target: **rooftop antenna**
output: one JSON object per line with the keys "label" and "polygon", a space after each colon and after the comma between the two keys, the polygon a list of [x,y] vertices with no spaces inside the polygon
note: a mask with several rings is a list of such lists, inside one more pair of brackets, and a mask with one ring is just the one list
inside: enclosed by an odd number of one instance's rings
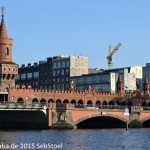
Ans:
{"label": "rooftop antenna", "polygon": [[4,17],[5,7],[1,7],[2,17]]}

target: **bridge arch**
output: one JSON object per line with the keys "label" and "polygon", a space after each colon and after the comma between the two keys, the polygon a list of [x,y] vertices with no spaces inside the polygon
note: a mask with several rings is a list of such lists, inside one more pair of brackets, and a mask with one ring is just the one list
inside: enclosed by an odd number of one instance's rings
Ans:
{"label": "bridge arch", "polygon": [[80,99],[78,102],[78,104],[83,104],[83,100]]}
{"label": "bridge arch", "polygon": [[96,106],[99,107],[100,107],[101,103],[100,100],[97,100],[96,102]]}
{"label": "bridge arch", "polygon": [[148,117],[147,117],[142,120],[141,121],[142,126],[145,127],[149,127],[150,129],[150,116]]}
{"label": "bridge arch", "polygon": [[36,98],[35,97],[32,101],[32,103],[37,102],[38,102],[38,99]]}
{"label": "bridge arch", "polygon": [[53,99],[49,99],[48,102],[49,103],[54,103],[54,100]]}
{"label": "bridge arch", "polygon": [[110,101],[109,104],[110,105],[114,105],[115,104],[114,101]]}
{"label": "bridge arch", "polygon": [[92,100],[88,100],[87,102],[87,106],[92,106],[93,105]]}
{"label": "bridge arch", "polygon": [[57,98],[56,103],[62,103],[60,99],[58,99]]}
{"label": "bridge arch", "polygon": [[71,104],[76,104],[76,102],[73,98],[71,101]]}
{"label": "bridge arch", "polygon": [[66,99],[62,102],[68,104],[70,102],[68,101],[70,100]]}
{"label": "bridge arch", "polygon": [[81,118],[73,122],[73,126],[76,127],[81,123],[84,121],[94,118],[101,117],[102,118],[103,117],[104,118],[106,117],[109,118],[107,117],[112,118],[118,120],[122,122],[123,122],[124,126],[126,125],[126,119],[123,118],[119,116],[111,114],[106,115],[102,115],[98,114],[100,115],[95,114],[94,115],[90,115],[89,117],[89,115]]}
{"label": "bridge arch", "polygon": [[107,106],[107,102],[104,100],[102,103],[102,108],[106,108]]}
{"label": "bridge arch", "polygon": [[43,97],[40,101],[40,102],[42,105],[46,105],[46,101]]}
{"label": "bridge arch", "polygon": [[23,97],[22,99],[21,97],[17,99],[17,103],[24,103]]}

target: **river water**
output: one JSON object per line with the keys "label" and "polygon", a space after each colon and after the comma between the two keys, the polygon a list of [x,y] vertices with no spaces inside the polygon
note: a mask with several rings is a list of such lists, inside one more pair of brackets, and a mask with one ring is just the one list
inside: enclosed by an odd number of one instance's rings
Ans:
{"label": "river water", "polygon": [[0,149],[19,149],[17,150],[24,149],[44,149],[52,149],[73,150],[150,150],[150,129],[146,128],[140,129],[142,128],[138,129],[130,129],[127,131],[124,129],[86,129],[80,130],[82,129],[70,130],[22,130],[0,131]]}

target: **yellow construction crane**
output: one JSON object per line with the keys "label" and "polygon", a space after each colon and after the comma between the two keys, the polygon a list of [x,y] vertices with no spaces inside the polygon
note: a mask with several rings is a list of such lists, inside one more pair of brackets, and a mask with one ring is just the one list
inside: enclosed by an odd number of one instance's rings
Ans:
{"label": "yellow construction crane", "polygon": [[109,47],[109,55],[107,57],[108,63],[108,67],[110,70],[113,66],[112,57],[114,53],[118,50],[121,45],[120,41],[115,48],[111,51]]}

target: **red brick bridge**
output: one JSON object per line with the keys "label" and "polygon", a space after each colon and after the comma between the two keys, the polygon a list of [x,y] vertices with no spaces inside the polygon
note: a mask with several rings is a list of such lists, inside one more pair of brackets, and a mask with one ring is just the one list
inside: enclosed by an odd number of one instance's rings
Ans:
{"label": "red brick bridge", "polygon": [[[34,90],[29,87],[28,89],[22,88],[23,89],[15,88],[9,89],[8,101],[10,102],[25,103],[26,105],[30,105],[39,104],[46,107],[48,123],[48,127],[55,128],[85,128],[85,127],[89,128],[93,127],[93,126],[97,128],[102,127],[102,128],[109,127],[125,127],[127,121],[130,127],[140,127],[144,126],[146,127],[150,127],[150,100],[149,96],[147,96],[137,93],[114,94],[106,93],[97,93],[90,88],[83,92],[58,91],[54,91]],[[124,110],[127,106],[130,110],[130,115],[128,116],[124,115]]]}

